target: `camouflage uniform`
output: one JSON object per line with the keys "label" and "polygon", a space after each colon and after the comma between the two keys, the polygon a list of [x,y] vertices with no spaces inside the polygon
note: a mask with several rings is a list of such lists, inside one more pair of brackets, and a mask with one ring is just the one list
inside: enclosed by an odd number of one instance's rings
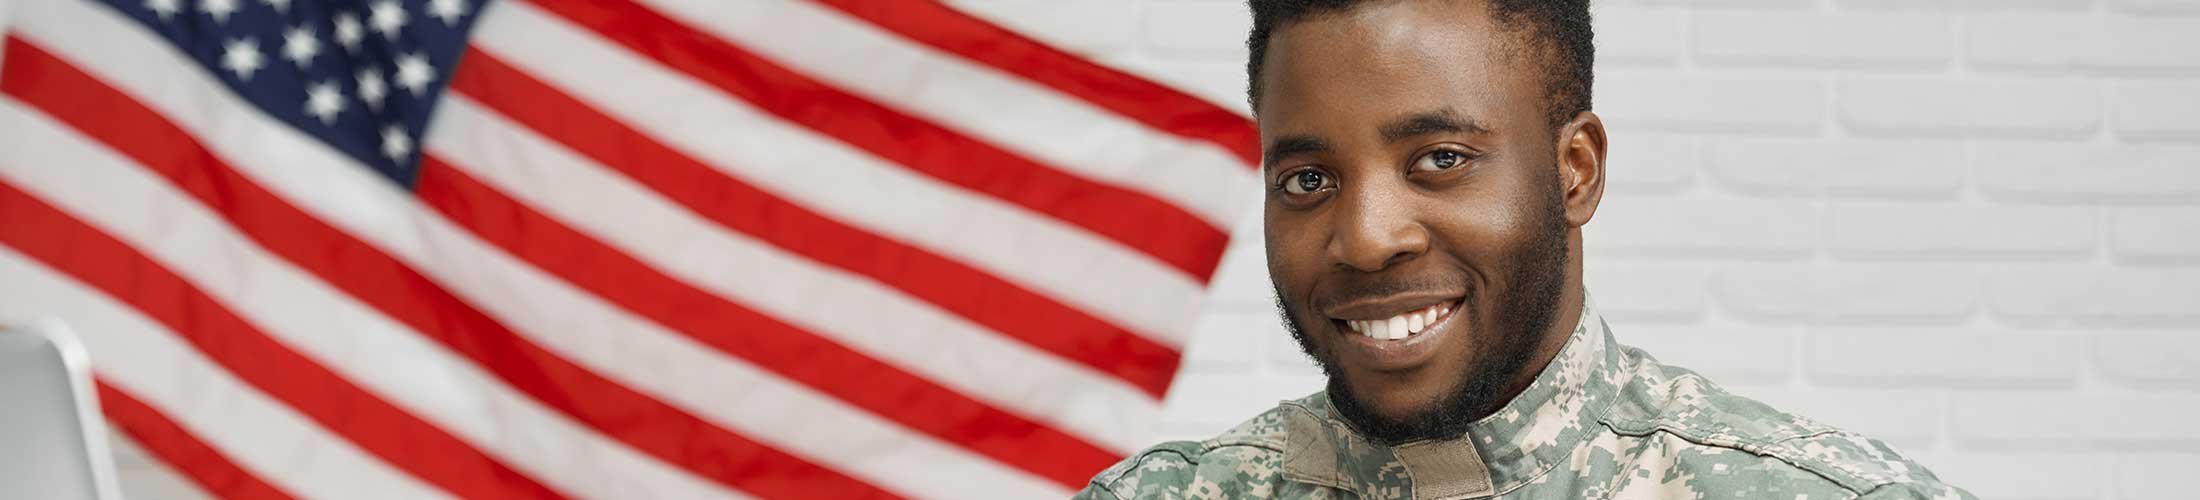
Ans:
{"label": "camouflage uniform", "polygon": [[1452,499],[1491,497],[1511,499],[1654,498],[1819,500],[1824,499],[1974,499],[1878,441],[1814,422],[1729,393],[1689,370],[1661,364],[1640,350],[1615,343],[1601,318],[1587,305],[1567,345],[1526,390],[1497,413],[1473,424],[1464,438],[1383,446],[1365,439],[1340,418],[1323,392],[1286,402],[1208,441],[1165,443],[1140,452],[1097,475],[1077,499],[1181,498]]}

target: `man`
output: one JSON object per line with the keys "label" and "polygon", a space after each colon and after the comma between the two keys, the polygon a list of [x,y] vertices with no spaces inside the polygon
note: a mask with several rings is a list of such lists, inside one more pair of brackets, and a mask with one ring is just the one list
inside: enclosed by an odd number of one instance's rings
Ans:
{"label": "man", "polygon": [[1329,378],[1326,391],[1281,405],[1209,441],[1161,443],[1097,475],[1080,498],[1700,498],[1730,499],[1971,498],[1880,442],[1769,408],[1616,342],[1581,286],[1581,227],[1590,221],[1603,194],[1607,140],[1601,119],[1589,110],[1593,48],[1586,0],[1252,0],[1250,93],[1265,149],[1265,233],[1270,271],[1284,323]]}

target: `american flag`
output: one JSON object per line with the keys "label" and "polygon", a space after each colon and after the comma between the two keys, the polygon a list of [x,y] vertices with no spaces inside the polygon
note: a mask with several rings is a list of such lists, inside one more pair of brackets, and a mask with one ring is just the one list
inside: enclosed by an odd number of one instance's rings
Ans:
{"label": "american flag", "polygon": [[1035,498],[1063,496],[1145,441],[1233,222],[1257,190],[1255,131],[1244,116],[1025,38],[937,2],[886,0],[10,0],[0,56],[0,318],[60,317],[87,339],[104,413],[116,428],[209,493],[232,498]]}

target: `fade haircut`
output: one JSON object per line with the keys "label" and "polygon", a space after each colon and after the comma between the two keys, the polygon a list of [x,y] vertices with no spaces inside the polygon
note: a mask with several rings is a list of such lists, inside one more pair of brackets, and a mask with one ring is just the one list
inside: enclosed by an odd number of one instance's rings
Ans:
{"label": "fade haircut", "polygon": [[[1588,0],[1476,0],[1487,2],[1497,26],[1523,43],[1524,53],[1541,60],[1546,98],[1545,104],[1551,126],[1556,129],[1590,108],[1594,55],[1593,31]],[[1249,105],[1257,112],[1262,94],[1260,77],[1269,40],[1276,30],[1316,15],[1345,11],[1364,4],[1399,0],[1247,0],[1254,20],[1247,42],[1251,55],[1247,65]]]}

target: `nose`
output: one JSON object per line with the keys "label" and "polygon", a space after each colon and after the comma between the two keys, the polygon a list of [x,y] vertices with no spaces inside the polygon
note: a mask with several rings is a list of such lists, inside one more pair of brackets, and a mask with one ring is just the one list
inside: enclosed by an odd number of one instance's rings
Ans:
{"label": "nose", "polygon": [[1344,186],[1338,194],[1333,235],[1328,247],[1331,260],[1339,265],[1363,272],[1375,272],[1417,256],[1428,250],[1429,234],[1418,218],[1412,202],[1411,188],[1399,182],[1377,182],[1356,183]]}

